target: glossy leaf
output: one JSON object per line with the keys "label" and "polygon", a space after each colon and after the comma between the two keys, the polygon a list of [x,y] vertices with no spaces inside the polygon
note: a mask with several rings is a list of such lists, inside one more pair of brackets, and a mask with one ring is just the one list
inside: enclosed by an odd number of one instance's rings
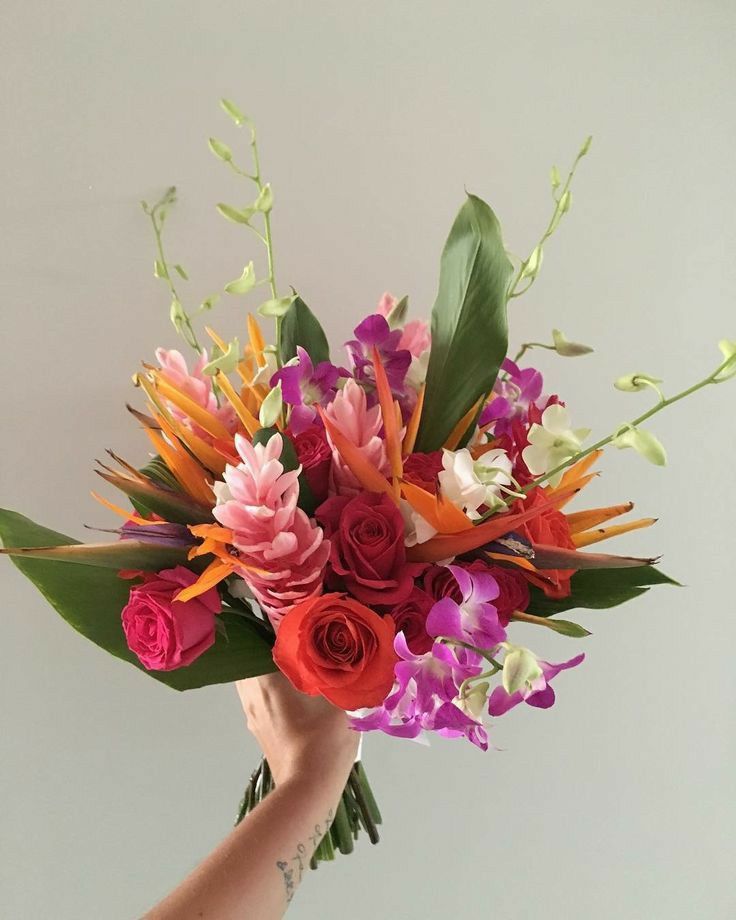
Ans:
{"label": "glossy leaf", "polygon": [[[37,559],[13,557],[14,564],[38,589],[63,618],[81,634],[112,655],[130,663],[158,681],[178,690],[190,689],[276,671],[269,643],[254,624],[233,612],[219,615],[228,636],[218,635],[214,646],[187,667],[167,672],[146,671],[127,647],[121,624],[121,612],[128,599],[130,583],[122,579],[112,569]],[[76,544],[72,538],[45,528],[12,511],[0,510],[0,540],[6,545],[47,546]]]}
{"label": "glossy leaf", "polygon": [[610,570],[611,569],[593,569],[580,571],[573,575],[571,581],[571,596],[560,599],[547,598],[540,589],[531,587],[532,598],[528,609],[529,613],[539,616],[548,617],[574,608],[601,609],[608,609],[624,603],[644,593],[653,585],[664,584],[679,586],[679,583],[653,566],[643,566],[635,568]]}
{"label": "glossy leaf", "polygon": [[324,361],[329,361],[330,357],[329,345],[325,334],[319,321],[304,301],[297,295],[284,316],[282,322],[280,347],[282,362],[286,363],[297,355],[297,345],[305,349],[315,365]]}
{"label": "glossy leaf", "polygon": [[484,394],[490,393],[507,350],[508,340],[506,309],[509,281],[513,268],[505,253],[499,222],[489,206],[475,195],[468,195],[455,220],[442,254],[438,295],[433,308],[431,325],[432,345],[427,375],[424,408],[415,449],[424,453],[439,449],[458,423]]}

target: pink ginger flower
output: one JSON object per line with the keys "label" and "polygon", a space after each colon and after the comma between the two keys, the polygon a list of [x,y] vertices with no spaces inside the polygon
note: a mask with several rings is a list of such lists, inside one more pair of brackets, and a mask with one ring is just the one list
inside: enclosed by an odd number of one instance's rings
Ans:
{"label": "pink ginger flower", "polygon": [[[198,405],[206,409],[221,422],[233,434],[237,429],[237,416],[229,404],[219,405],[213,389],[212,378],[204,373],[203,369],[209,359],[206,349],[200,355],[191,373],[188,369],[186,359],[178,350],[158,348],[155,356],[161,367],[163,378],[170,384]],[[165,401],[168,409],[175,418],[208,443],[212,443],[213,438],[184,412],[170,402]]]}
{"label": "pink ginger flower", "polygon": [[261,571],[255,572],[243,569],[243,578],[275,627],[293,606],[322,593],[324,574],[330,550],[330,544],[323,532],[297,505],[299,469],[285,473],[281,461],[282,439],[278,435],[271,438],[266,445],[253,445],[240,435],[235,436],[235,445],[242,462],[236,467],[228,465],[223,475],[224,481],[214,486],[218,501],[213,513],[218,522],[234,532],[233,544],[242,562]]}
{"label": "pink ginger flower", "polygon": [[[424,320],[417,319],[410,321],[404,325],[398,345],[399,349],[408,350],[414,358],[419,358],[429,349],[431,342],[428,324]],[[388,292],[384,292],[377,306],[376,312],[387,318],[398,302],[398,299]]]}
{"label": "pink ginger flower", "polygon": [[[360,448],[363,455],[376,469],[388,476],[390,470],[384,442],[380,435],[382,422],[379,405],[368,408],[366,394],[363,388],[352,379],[348,379],[344,386],[325,410],[325,414],[340,430],[347,439]],[[330,484],[332,492],[342,495],[354,495],[363,490],[360,483],[347,467],[337,451],[333,447],[333,459]]]}

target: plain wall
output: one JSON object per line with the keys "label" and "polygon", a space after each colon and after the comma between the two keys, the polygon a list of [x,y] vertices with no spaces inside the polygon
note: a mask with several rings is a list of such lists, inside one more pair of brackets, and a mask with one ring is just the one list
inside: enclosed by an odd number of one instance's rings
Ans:
{"label": "plain wall", "polygon": [[[409,296],[415,315],[428,315],[435,294],[440,248],[467,187],[498,211],[510,250],[528,253],[550,215],[549,166],[567,166],[588,132],[596,139],[575,183],[573,208],[548,249],[538,285],[511,308],[512,342],[547,338],[553,325],[596,348],[596,355],[574,361],[539,354],[549,387],[568,400],[575,422],[605,433],[649,404],[649,395],[616,393],[611,380],[629,371],[649,371],[673,393],[716,367],[718,338],[735,338],[734,7],[731,2],[292,2],[4,2],[0,27],[1,110],[0,503],[79,538],[95,538],[83,525],[111,526],[111,516],[91,500],[93,459],[109,447],[140,463],[148,448],[123,404],[134,399],[130,376],[158,345],[175,346],[164,288],[150,276],[154,247],[138,202],[175,182],[182,196],[167,230],[172,259],[189,268],[191,303],[219,289],[260,253],[253,239],[214,213],[216,201],[244,202],[249,194],[206,149],[209,134],[238,143],[217,99],[229,95],[257,119],[265,174],[274,183],[277,272],[281,287],[298,286],[338,346],[386,289]],[[688,586],[655,590],[620,610],[575,615],[594,635],[582,642],[519,626],[513,634],[553,660],[586,649],[587,663],[557,680],[558,704],[547,713],[523,707],[497,722],[491,734],[500,750],[482,754],[466,743],[438,742],[427,748],[379,737],[367,738],[364,757],[385,814],[384,839],[310,875],[293,906],[292,916],[315,920],[462,916],[526,920],[733,917],[734,735],[734,382],[701,394],[651,424],[670,452],[669,469],[654,468],[630,452],[612,452],[581,507],[633,499],[640,514],[660,517],[657,528],[618,540],[616,551],[664,553],[663,568]],[[230,686],[179,695],[99,651],[65,625],[9,563],[1,563],[0,916],[15,920],[122,920],[136,916],[174,885],[226,833],[257,750],[246,729]],[[244,305],[226,296],[210,319],[229,336],[244,327]]]}

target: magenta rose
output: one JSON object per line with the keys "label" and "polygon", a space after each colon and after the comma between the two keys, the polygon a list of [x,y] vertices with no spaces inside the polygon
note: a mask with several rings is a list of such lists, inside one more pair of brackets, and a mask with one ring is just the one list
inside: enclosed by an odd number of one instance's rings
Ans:
{"label": "magenta rose", "polygon": [[423,564],[407,563],[404,540],[405,524],[399,509],[389,496],[384,493],[363,492],[354,497],[338,496],[329,499],[318,508],[315,516],[324,529],[331,542],[330,567],[351,594],[364,603],[386,605],[398,603],[406,599],[412,591],[414,576],[423,570]]}
{"label": "magenta rose", "polygon": [[[492,602],[497,609],[499,620],[502,626],[507,626],[511,615],[515,610],[524,611],[530,603],[530,597],[528,583],[521,572],[511,568],[495,565],[491,566],[481,560],[474,560],[468,563],[456,561],[455,565],[460,565],[467,570],[481,572],[492,576],[498,582],[499,594]],[[445,566],[431,566],[424,573],[422,582],[424,590],[436,601],[448,596],[458,604],[462,603],[462,593],[450,569]]]}
{"label": "magenta rose", "polygon": [[414,587],[407,598],[388,611],[396,624],[396,632],[403,632],[405,636],[410,651],[417,655],[425,654],[432,648],[434,640],[428,634],[425,627],[428,614],[435,602],[433,598],[419,587]]}
{"label": "magenta rose", "polygon": [[302,467],[315,499],[318,503],[324,501],[327,496],[332,454],[324,429],[314,426],[292,437],[298,460]]}
{"label": "magenta rose", "polygon": [[189,665],[215,642],[215,615],[221,611],[221,602],[217,590],[213,588],[191,600],[182,602],[173,600],[177,592],[197,581],[197,575],[182,565],[171,569],[163,570],[155,575],[145,575],[146,581],[131,589],[128,603],[122,612],[122,624],[128,646],[148,670],[166,671]]}

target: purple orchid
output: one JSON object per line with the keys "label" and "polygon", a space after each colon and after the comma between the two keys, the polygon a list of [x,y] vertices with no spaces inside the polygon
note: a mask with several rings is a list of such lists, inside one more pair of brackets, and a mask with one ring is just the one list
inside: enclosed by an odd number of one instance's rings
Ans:
{"label": "purple orchid", "polygon": [[515,692],[509,694],[502,685],[497,686],[489,696],[488,711],[491,716],[499,716],[505,713],[523,701],[534,707],[544,709],[550,708],[555,702],[555,691],[550,685],[550,681],[561,671],[575,667],[584,660],[586,656],[582,653],[563,663],[553,664],[539,659],[538,663],[541,673],[537,677]]}
{"label": "purple orchid", "polygon": [[506,632],[499,621],[497,608],[490,602],[499,596],[499,587],[497,581],[489,574],[481,572],[471,572],[459,566],[449,565],[449,569],[452,573],[461,591],[462,599],[459,604],[448,595],[435,603],[427,617],[426,628],[429,635],[435,637],[443,636],[460,640],[486,650],[493,649],[506,639]]}
{"label": "purple orchid", "polygon": [[297,435],[317,422],[316,405],[324,406],[330,403],[336,394],[339,378],[349,376],[346,370],[337,367],[328,361],[318,363],[315,368],[307,350],[297,345],[297,356],[272,376],[270,384],[273,388],[281,382],[283,401],[293,407],[290,417],[290,429]]}
{"label": "purple orchid", "polygon": [[430,651],[422,655],[415,655],[408,647],[404,633],[400,632],[395,638],[394,647],[400,660],[395,667],[396,682],[393,690],[380,707],[366,714],[352,716],[351,723],[354,729],[361,731],[379,730],[396,737],[415,738],[424,730],[437,732],[448,737],[464,736],[483,750],[487,749],[488,743],[487,735],[481,723],[471,717],[455,703],[464,679],[480,674],[482,667],[482,657],[473,651],[436,642]]}
{"label": "purple orchid", "polygon": [[498,378],[493,390],[493,397],[482,412],[479,421],[481,427],[495,422],[493,432],[496,437],[509,433],[512,421],[520,416],[525,421],[530,406],[540,399],[543,387],[543,379],[541,373],[533,368],[521,368],[507,357],[500,366],[504,374]]}
{"label": "purple orchid", "polygon": [[393,393],[398,397],[403,396],[405,379],[412,360],[411,352],[400,347],[402,329],[391,330],[386,319],[379,314],[371,314],[354,329],[355,339],[347,342],[346,346],[355,378],[362,383],[374,384],[374,373],[372,355],[372,349],[376,347]]}

